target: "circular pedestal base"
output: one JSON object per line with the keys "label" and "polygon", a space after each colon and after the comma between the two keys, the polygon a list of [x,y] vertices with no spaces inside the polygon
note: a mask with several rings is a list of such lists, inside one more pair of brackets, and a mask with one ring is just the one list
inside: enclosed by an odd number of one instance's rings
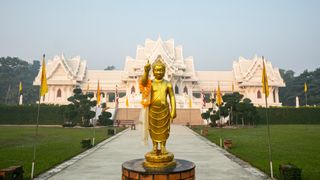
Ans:
{"label": "circular pedestal base", "polygon": [[152,152],[148,152],[145,156],[145,160],[143,164],[143,165],[145,168],[154,169],[166,169],[174,167],[176,164],[175,159],[174,161],[174,156],[173,154],[169,152],[165,154],[160,154],[160,152],[157,154]]}
{"label": "circular pedestal base", "polygon": [[144,159],[135,159],[126,162],[122,164],[122,180],[154,180],[158,179],[165,180],[194,180],[195,178],[195,164],[192,162],[185,160],[179,159],[175,159],[175,166],[170,167],[163,169],[161,169],[145,168],[143,164],[144,164]]}

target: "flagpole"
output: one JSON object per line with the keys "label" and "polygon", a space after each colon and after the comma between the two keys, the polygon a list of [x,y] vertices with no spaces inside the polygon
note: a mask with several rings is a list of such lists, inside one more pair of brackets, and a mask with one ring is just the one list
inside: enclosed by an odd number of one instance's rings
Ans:
{"label": "flagpole", "polygon": [[305,90],[305,101],[306,105],[304,106],[307,106],[307,94]]}
{"label": "flagpole", "polygon": [[219,112],[220,126],[220,147],[222,147],[222,126],[221,113],[221,105],[219,105]]}
{"label": "flagpole", "polygon": [[45,60],[45,54],[43,54],[43,60],[41,70],[41,77],[40,82],[41,80],[39,91],[39,96],[38,109],[36,121],[36,129],[35,136],[33,144],[33,158],[31,172],[31,179],[33,179],[34,175],[35,168],[36,154],[36,145],[38,138],[38,133],[39,121],[40,109],[41,97],[46,95],[45,94],[49,91],[48,90],[46,77]]}
{"label": "flagpole", "polygon": [[92,122],[93,128],[93,133],[92,146],[96,145],[95,144],[95,122],[94,121],[96,120],[97,114],[97,109],[99,105],[97,103],[95,111],[95,117]]}
{"label": "flagpole", "polygon": [[92,146],[94,146],[95,142],[95,122],[97,118],[97,108],[99,107],[101,98],[100,88],[99,79],[98,81],[97,90],[96,99],[96,103],[95,116],[92,122],[93,132]]}
{"label": "flagpole", "polygon": [[269,156],[270,174],[272,179],[274,179],[273,174],[272,154],[271,142],[270,133],[270,129],[268,115],[268,105],[267,98],[269,94],[268,80],[266,72],[265,61],[264,63],[264,58],[262,55],[263,65],[262,83],[264,93],[265,95],[265,106],[266,104],[265,110],[267,126],[267,138],[268,148]]}
{"label": "flagpole", "polygon": [[191,107],[192,105],[191,102],[192,104],[191,99],[189,96],[189,124],[191,128]]}
{"label": "flagpole", "polygon": [[273,172],[272,157],[271,144],[270,133],[270,129],[268,115],[267,108],[268,110],[267,97],[265,94],[265,102],[266,106],[265,110],[267,125],[267,135],[268,135],[267,139],[268,143],[269,157],[270,171],[272,180],[274,178],[273,176]]}
{"label": "flagpole", "polygon": [[[36,129],[34,141],[33,146],[33,159],[32,164],[31,175],[31,179],[33,179],[34,173],[35,164],[36,156],[36,143],[38,139],[37,140],[38,134],[39,118],[40,110],[40,106],[41,96],[39,91],[39,97],[38,108],[37,112],[36,125]],[[40,87],[41,89],[41,86]]]}

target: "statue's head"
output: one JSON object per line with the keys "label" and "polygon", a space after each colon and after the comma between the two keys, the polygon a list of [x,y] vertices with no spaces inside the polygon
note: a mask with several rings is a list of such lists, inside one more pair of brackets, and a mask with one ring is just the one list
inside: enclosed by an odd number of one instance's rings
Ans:
{"label": "statue's head", "polygon": [[164,77],[165,73],[166,66],[165,65],[162,61],[162,58],[160,54],[155,61],[152,66],[153,74],[155,78],[155,79],[160,80]]}

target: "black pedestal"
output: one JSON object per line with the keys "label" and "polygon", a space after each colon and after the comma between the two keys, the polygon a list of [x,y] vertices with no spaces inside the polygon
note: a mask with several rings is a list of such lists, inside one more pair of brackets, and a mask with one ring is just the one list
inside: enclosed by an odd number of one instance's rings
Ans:
{"label": "black pedestal", "polygon": [[194,180],[195,178],[195,164],[192,162],[185,160],[179,159],[175,159],[176,163],[176,166],[174,167],[163,169],[148,169],[144,167],[143,166],[144,159],[135,159],[126,162],[122,164],[122,180],[157,180],[155,179],[164,180]]}

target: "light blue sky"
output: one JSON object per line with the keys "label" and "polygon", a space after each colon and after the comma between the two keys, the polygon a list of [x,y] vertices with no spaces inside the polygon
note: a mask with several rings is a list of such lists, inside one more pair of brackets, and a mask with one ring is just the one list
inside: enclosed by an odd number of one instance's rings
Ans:
{"label": "light blue sky", "polygon": [[40,59],[42,54],[46,52],[48,59],[62,52],[68,57],[79,55],[88,61],[88,69],[102,69],[109,65],[114,65],[119,69],[123,68],[126,55],[134,57],[137,45],[143,45],[146,38],[156,39],[159,35],[165,40],[173,37],[176,45],[183,45],[184,57],[193,56],[196,70],[231,70],[233,61],[240,56],[251,58],[256,54],[263,55],[277,67],[287,69],[292,69],[299,73],[306,69],[313,70],[320,65],[320,1],[271,0],[267,1],[251,0],[244,1],[184,0],[179,1],[175,0],[160,1],[140,0],[89,1],[71,0],[54,0],[50,1],[42,0],[35,1],[1,0],[0,5],[0,56],[17,56],[30,62],[34,59]]}

